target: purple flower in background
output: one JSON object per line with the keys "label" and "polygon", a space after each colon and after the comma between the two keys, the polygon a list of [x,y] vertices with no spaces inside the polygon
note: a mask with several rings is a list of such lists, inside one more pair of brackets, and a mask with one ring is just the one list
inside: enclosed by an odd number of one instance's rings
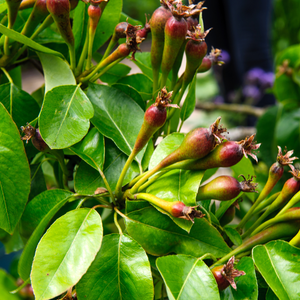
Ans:
{"label": "purple flower in background", "polygon": [[246,73],[245,79],[247,83],[254,84],[260,83],[261,79],[264,75],[266,73],[262,69],[257,67],[250,70]]}
{"label": "purple flower in background", "polygon": [[258,87],[257,87],[253,85],[246,85],[245,87],[244,85],[243,91],[243,95],[247,98],[252,98],[256,100],[260,99],[261,95],[261,92]]}
{"label": "purple flower in background", "polygon": [[273,86],[275,78],[275,76],[273,72],[266,72],[266,74],[265,72],[261,78],[260,82],[263,89],[271,88]]}
{"label": "purple flower in background", "polygon": [[219,95],[217,96],[216,96],[213,102],[216,104],[223,104],[225,102],[223,96]]}
{"label": "purple flower in background", "polygon": [[219,58],[219,60],[223,61],[226,65],[227,64],[229,63],[231,58],[230,59],[230,55],[226,50],[222,50],[221,54]]}

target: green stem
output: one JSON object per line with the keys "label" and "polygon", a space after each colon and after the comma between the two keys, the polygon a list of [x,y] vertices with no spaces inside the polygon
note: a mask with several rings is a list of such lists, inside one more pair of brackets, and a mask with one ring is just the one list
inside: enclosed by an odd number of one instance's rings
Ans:
{"label": "green stem", "polygon": [[75,72],[76,64],[76,59],[75,46],[70,44],[68,44],[69,49],[70,61],[70,66],[72,71]]}
{"label": "green stem", "polygon": [[201,33],[204,33],[204,24],[202,14],[202,12],[200,12],[199,17],[199,23],[201,27]]}
{"label": "green stem", "polygon": [[299,248],[300,246],[300,229],[297,234],[290,240],[289,244],[291,245]]}
{"label": "green stem", "polygon": [[117,183],[115,191],[115,196],[116,194],[117,199],[121,199],[122,197],[122,187],[123,181],[128,170],[136,155],[137,155],[136,151],[133,150],[127,160],[124,166]]}
{"label": "green stem", "polygon": [[106,67],[97,74],[90,79],[91,82],[94,82],[104,74],[110,69],[117,64],[123,60],[125,58],[121,58],[113,62]]}
{"label": "green stem", "polygon": [[104,182],[105,186],[109,193],[113,204],[116,205],[115,198],[112,191],[110,186],[104,174],[101,169],[98,169],[99,172]]}
{"label": "green stem", "polygon": [[113,48],[116,44],[118,40],[114,35],[113,35],[109,43],[108,47],[107,47],[105,52],[101,60],[102,61],[108,57],[111,52]]}
{"label": "green stem", "polygon": [[83,65],[87,55],[89,42],[89,34],[86,34],[86,36],[84,44],[79,60],[78,64],[75,71],[75,75],[76,77],[81,73],[83,69]]}
{"label": "green stem", "polygon": [[298,193],[294,195],[291,199],[284,207],[277,215],[277,216],[281,215],[289,209],[295,205],[299,202],[300,202],[300,190]]}
{"label": "green stem", "polygon": [[3,68],[1,68],[1,69],[11,84],[13,84],[13,81],[8,72]]}
{"label": "green stem", "polygon": [[170,170],[164,170],[162,171],[156,175],[154,176],[145,183],[143,185],[142,184],[138,190],[138,192],[140,192],[144,190],[153,183],[159,178],[163,175],[169,171]]}
{"label": "green stem", "polygon": [[207,217],[209,223],[212,224],[211,217],[209,213],[202,205],[198,205],[205,213]]}
{"label": "green stem", "polygon": [[276,198],[277,198],[280,193],[281,192],[278,192],[274,194],[264,201],[259,204],[253,212],[253,216],[260,212],[262,210],[266,207],[273,203]]}
{"label": "green stem", "polygon": [[144,173],[139,175],[132,180],[128,185],[128,187],[132,187],[135,183],[148,173],[148,171],[144,172]]}
{"label": "green stem", "polygon": [[124,234],[123,233],[121,228],[118,222],[117,217],[118,214],[116,210],[114,213],[114,220],[115,226],[116,226],[118,230],[120,235]]}
{"label": "green stem", "polygon": [[199,258],[200,260],[209,259],[213,260],[215,263],[217,260],[217,258],[213,255],[209,253],[207,253],[205,254]]}

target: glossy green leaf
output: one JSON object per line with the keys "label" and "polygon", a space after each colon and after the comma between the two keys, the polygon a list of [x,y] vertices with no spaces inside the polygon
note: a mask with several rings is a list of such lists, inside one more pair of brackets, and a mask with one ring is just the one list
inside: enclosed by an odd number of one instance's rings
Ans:
{"label": "glossy green leaf", "polygon": [[225,242],[218,231],[204,219],[196,219],[194,224],[189,234],[180,228],[167,216],[159,212],[147,202],[143,201],[126,201],[127,218],[125,220],[128,233],[150,254],[155,255],[165,255],[169,253],[185,254],[199,257],[207,253],[210,253],[217,257],[221,257],[230,251],[230,249]]}
{"label": "glossy green leaf", "polygon": [[47,190],[47,188],[43,172],[41,167],[41,163],[37,164],[32,164],[30,165],[31,175],[31,188],[29,196],[29,200],[31,200],[36,196],[43,192],[43,191]]}
{"label": "glossy green leaf", "polygon": [[96,52],[109,38],[113,33],[115,27],[119,22],[122,9],[123,0],[112,0],[108,2],[102,15],[96,31],[93,47],[93,52]]}
{"label": "glossy green leaf", "polygon": [[0,227],[12,235],[17,224],[20,219],[26,204],[30,190],[30,171],[23,144],[20,138],[19,132],[11,117],[4,107],[2,103],[0,103],[0,126],[2,129],[0,132],[0,209]]}
{"label": "glossy green leaf", "polygon": [[193,111],[194,111],[196,103],[196,82],[197,76],[194,76],[194,78],[191,83],[189,87],[189,90],[184,102],[184,103],[180,111],[180,117],[182,121],[184,121],[189,118]]}
{"label": "glossy green leaf", "polygon": [[76,154],[83,160],[91,166],[97,170],[103,170],[104,158],[105,158],[104,143],[104,139],[103,135],[99,133],[99,132],[96,128],[92,128],[82,141],[71,147],[70,150]]}
{"label": "glossy green leaf", "polygon": [[241,197],[242,193],[240,193],[237,197],[231,200],[227,201],[221,201],[220,205],[216,213],[216,217],[220,220],[223,215],[227,210],[237,199]]}
{"label": "glossy green leaf", "polygon": [[39,117],[40,132],[43,138],[50,148],[57,149],[66,148],[80,141],[87,133],[90,126],[90,122],[89,119],[93,117],[93,109],[92,105],[87,97],[80,88],[79,86],[67,85],[65,86],[59,86],[54,88],[46,94],[41,113]]}
{"label": "glossy green leaf", "polygon": [[139,25],[143,26],[143,23],[140,21],[132,18],[123,12],[122,12],[120,17],[120,21],[118,22],[127,22],[134,26]]}
{"label": "glossy green leaf", "polygon": [[266,295],[266,300],[278,300],[280,299],[276,296],[272,290],[272,289],[269,288]]}
{"label": "glossy green leaf", "polygon": [[[3,244],[5,249],[5,253],[7,254],[21,250],[24,246],[24,243],[21,237],[19,232],[18,227],[17,227],[12,235],[6,233],[6,236],[3,238],[1,238],[1,243]],[[6,232],[4,231],[3,231],[4,233]]]}
{"label": "glossy green leaf", "polygon": [[[127,160],[127,156],[120,151],[113,143],[112,141],[106,139],[105,144],[105,155],[104,174],[112,190],[114,190],[116,186],[118,180],[124,166]],[[98,171],[88,165],[84,162],[81,162],[77,170],[75,177],[75,189],[77,193],[88,194],[93,194],[98,187],[106,187]],[[139,172],[138,166],[136,162],[133,162],[125,176],[124,183],[125,184],[132,180]]]}
{"label": "glossy green leaf", "polygon": [[272,165],[276,159],[278,150],[277,145],[275,138],[275,130],[278,117],[280,110],[278,106],[274,106],[270,108],[259,118],[256,126],[257,130],[256,139],[258,143],[261,143],[258,154],[266,162],[268,166]]}
{"label": "glossy green leaf", "polygon": [[224,227],[224,230],[227,235],[231,241],[232,241],[234,245],[238,246],[242,244],[242,239],[239,233],[233,228],[229,226],[225,226],[227,227]]}
{"label": "glossy green leaf", "polygon": [[1,24],[0,25],[0,33],[1,33],[6,36],[31,48],[39,52],[45,53],[59,57],[64,58],[62,54],[58,52],[46,47],[39,44],[35,42],[31,39],[23,35],[18,32],[8,28],[5,26]]}
{"label": "glossy green leaf", "polygon": [[[251,178],[251,176],[255,176],[255,172],[253,166],[253,165],[248,155],[248,158],[244,157],[243,157],[241,161],[235,165],[231,167],[234,173],[234,177],[238,178],[241,174],[242,175],[247,179]],[[256,193],[245,193],[249,199],[250,198],[253,202],[256,197],[257,197]],[[241,176],[239,180],[242,181],[243,179]],[[253,181],[255,182],[255,177],[253,177]]]}
{"label": "glossy green leaf", "polygon": [[115,88],[116,88],[122,91],[128,95],[131,99],[132,98],[144,111],[146,106],[143,99],[136,89],[128,85],[117,83],[111,86]]}
{"label": "glossy green leaf", "polygon": [[221,292],[221,300],[254,300],[258,299],[258,287],[256,278],[255,269],[252,259],[249,257],[243,257],[238,263],[235,267],[237,269],[245,272],[246,274],[235,279],[236,284],[237,288],[235,291],[231,286],[227,288]]}
{"label": "glossy green leaf", "polygon": [[0,100],[12,117],[18,128],[25,126],[27,122],[30,122],[38,116],[40,110],[38,105],[36,101],[27,93],[19,88],[15,84],[7,83],[0,86]]}
{"label": "glossy green leaf", "polygon": [[212,273],[208,267],[200,258],[196,258],[184,255],[170,255],[172,256],[159,257],[156,261],[157,267],[165,283],[169,299],[176,300],[198,299],[205,300],[219,300],[220,298],[217,284]]}
{"label": "glossy green leaf", "polygon": [[45,78],[45,93],[57,86],[66,85],[76,85],[76,81],[68,63],[60,58],[52,55],[44,54],[39,53],[38,56],[41,61]]}
{"label": "glossy green leaf", "polygon": [[[166,200],[170,202],[180,201],[189,206],[196,206],[196,198],[197,192],[205,171],[174,170],[167,173],[158,179],[151,185],[148,187],[147,192],[160,198]],[[179,226],[185,230],[189,232],[193,224],[193,223],[187,220],[176,218],[170,216],[175,223]]]}
{"label": "glossy green leaf", "polygon": [[153,78],[153,75],[151,61],[151,53],[149,52],[137,52],[135,55],[135,59],[134,63],[141,69],[141,71],[151,79]]}
{"label": "glossy green leaf", "polygon": [[280,300],[295,300],[300,298],[300,288],[299,290],[300,274],[299,270],[300,266],[300,249],[294,247],[283,241],[278,240],[276,241],[272,241],[265,245],[256,246],[252,251],[253,260],[256,266],[270,287]]}
{"label": "glossy green leaf", "polygon": [[0,269],[0,300],[17,300],[21,299],[18,295],[14,294],[12,294],[9,292],[17,288],[15,281],[11,276],[7,274],[4,270]]}
{"label": "glossy green leaf", "polygon": [[78,61],[83,48],[87,32],[88,19],[89,17],[87,11],[88,5],[82,1],[79,1],[78,5],[74,11],[73,24],[72,29],[74,37],[75,43],[76,58],[77,60]]}
{"label": "glossy green leaf", "polygon": [[[25,247],[20,258],[18,266],[18,272],[21,278],[25,280],[29,278],[32,264],[36,248],[39,241],[48,225],[51,220],[63,205],[67,203],[72,195],[70,192],[59,190],[48,190],[43,193],[39,195],[29,203],[25,211],[21,223],[27,230],[27,234],[36,224],[38,224],[34,231],[27,242]],[[42,217],[39,219],[38,214],[30,214],[36,212],[41,213]],[[35,216],[38,220],[38,221],[33,220]],[[42,207],[37,207],[42,204]]]}
{"label": "glossy green leaf", "polygon": [[152,99],[152,85],[153,85],[152,81],[149,77],[144,74],[134,74],[122,78],[116,83],[120,83],[132,86],[133,87],[139,92],[142,97],[144,101]]}
{"label": "glossy green leaf", "polygon": [[92,265],[76,286],[77,296],[79,300],[90,299],[108,299],[112,300],[116,299],[133,300],[153,300],[153,286],[150,265],[146,253],[142,247],[128,235],[111,234],[104,237],[102,246]]}
{"label": "glossy green leaf", "polygon": [[[113,140],[120,150],[129,156],[132,151],[135,141],[143,122],[144,112],[129,96],[117,89],[103,85],[91,84],[89,87],[87,94],[94,106],[95,114],[91,121],[96,128],[105,136]],[[137,156],[137,161],[140,163],[142,157],[145,150],[144,148]]]}
{"label": "glossy green leaf", "polygon": [[57,189],[53,189],[51,190],[47,190],[39,194],[28,203],[22,216],[20,224],[21,228],[20,232],[23,236],[28,237],[30,236],[39,224],[50,211],[59,203],[64,199],[73,195],[70,191],[63,190]]}
{"label": "glossy green leaf", "polygon": [[284,111],[276,127],[276,134],[277,142],[282,148],[283,150],[285,146],[286,146],[288,150],[294,149],[294,153],[299,153],[300,149],[300,135],[299,131],[300,125],[300,109],[298,108],[293,110],[289,112]]}
{"label": "glossy green leaf", "polygon": [[31,280],[36,300],[50,299],[59,295],[77,283],[90,266],[100,248],[103,234],[102,224],[100,216],[94,209],[79,209],[69,212],[54,222],[45,234],[39,243],[36,251],[32,267],[31,276]]}
{"label": "glossy green leaf", "polygon": [[156,148],[151,158],[149,165],[149,169],[151,169],[155,167],[158,163],[168,155],[177,149],[181,144],[185,136],[184,134],[180,133],[174,133],[169,135],[164,139],[162,140]]}
{"label": "glossy green leaf", "polygon": [[111,85],[115,83],[121,78],[125,76],[130,72],[131,68],[126,65],[122,64],[119,63],[111,68],[100,77],[100,80],[107,83]]}

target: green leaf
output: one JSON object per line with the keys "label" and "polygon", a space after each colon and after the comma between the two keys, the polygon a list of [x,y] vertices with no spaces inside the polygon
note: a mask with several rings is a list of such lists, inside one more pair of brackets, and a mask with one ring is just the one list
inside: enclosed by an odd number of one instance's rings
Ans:
{"label": "green leaf", "polygon": [[21,229],[20,230],[22,236],[29,237],[34,231],[39,224],[44,218],[52,209],[54,207],[63,200],[73,195],[71,192],[63,190],[57,189],[47,190],[39,194],[28,203],[22,216],[20,224]]}
{"label": "green leaf", "polygon": [[233,228],[229,226],[225,226],[227,227],[224,227],[224,230],[227,235],[231,241],[232,241],[234,245],[239,246],[242,244],[242,239],[239,233]]}
{"label": "green leaf", "polygon": [[176,300],[198,299],[205,300],[218,300],[220,299],[218,287],[214,277],[212,273],[205,263],[200,258],[196,258],[184,255],[174,255],[170,256],[160,257],[156,260],[156,265],[165,283],[169,299]]}
{"label": "green leaf", "polygon": [[4,129],[0,133],[0,214],[0,227],[12,235],[16,226],[20,219],[26,204],[30,190],[30,171],[23,144],[20,138],[19,132],[11,117],[4,107],[2,103],[0,103],[0,127]]}
{"label": "green leaf", "polygon": [[63,85],[76,85],[76,81],[73,72],[72,72],[68,63],[60,58],[52,55],[44,54],[39,53],[38,56],[41,61],[45,78],[45,93],[46,93],[55,87]]}
{"label": "green leaf", "polygon": [[[117,89],[103,85],[91,84],[89,87],[87,94],[94,106],[95,114],[91,121],[96,128],[105,136],[113,140],[120,150],[129,156],[132,151],[138,134],[143,122],[144,112],[129,96]],[[145,147],[137,156],[137,160],[140,164],[145,149]]]}
{"label": "green leaf", "polygon": [[[9,234],[4,231],[2,232],[7,234],[6,235],[4,238],[1,238],[1,241],[4,246],[5,250],[6,255],[7,254],[21,250],[24,246],[24,243],[20,235],[18,228],[16,228],[16,229],[12,235]],[[0,230],[2,231],[1,228]]]}
{"label": "green leaf", "polygon": [[58,52],[46,47],[39,44],[35,42],[29,38],[19,33],[18,32],[8,28],[1,24],[0,25],[0,33],[1,33],[6,36],[31,48],[39,52],[40,52],[64,58],[62,54]]}
{"label": "green leaf", "polygon": [[276,241],[272,241],[264,245],[256,246],[252,251],[253,260],[256,266],[270,287],[280,300],[296,300],[300,298],[300,288],[299,290],[300,275],[299,271],[300,265],[300,249],[294,247],[283,241],[278,240]]}
{"label": "green leaf", "polygon": [[235,267],[236,269],[244,271],[246,274],[235,279],[236,284],[237,288],[235,291],[231,286],[221,292],[221,300],[254,300],[258,299],[258,289],[254,265],[252,259],[249,257],[243,257]]}
{"label": "green leaf", "polygon": [[87,133],[90,126],[90,122],[89,119],[93,117],[93,107],[89,100],[79,86],[73,85],[67,85],[65,86],[59,86],[54,88],[46,94],[41,113],[39,117],[40,131],[43,138],[50,148],[55,149],[67,148],[81,140]]}
{"label": "green leaf", "polygon": [[100,216],[94,209],[79,209],[69,212],[54,222],[45,234],[39,243],[36,251],[32,267],[31,276],[31,280],[36,300],[46,300],[57,296],[64,292],[69,288],[76,284],[86,272],[100,248],[103,234],[102,224]]}
{"label": "green leaf", "polygon": [[299,131],[300,125],[300,108],[293,110],[289,112],[284,111],[278,123],[277,122],[276,133],[277,143],[284,149],[285,145],[289,151],[293,149],[295,153],[299,153],[300,149],[300,135]]}
{"label": "green leaf", "polygon": [[[29,226],[29,230],[37,224],[38,224],[32,235],[30,237],[23,251],[19,261],[18,268],[18,272],[20,276],[23,280],[27,280],[29,278],[32,264],[37,245],[46,228],[51,220],[63,205],[68,201],[72,194],[66,191],[56,190],[49,190],[39,195],[28,204],[28,209],[25,210],[23,220],[22,218],[22,223],[25,228],[24,223]],[[31,212],[40,212],[43,218],[39,218],[38,215],[32,215]],[[38,220],[38,222],[34,223],[35,221],[32,220],[35,216]],[[39,209],[38,205],[41,205],[41,202],[43,206]],[[33,201],[32,205],[30,203]],[[49,202],[49,207],[48,204],[48,200]]]}
{"label": "green leaf", "polygon": [[136,89],[130,86],[123,84],[117,83],[111,86],[115,88],[116,88],[122,91],[126,94],[132,99],[133,99],[144,111],[146,106],[144,101],[143,99]]}
{"label": "green leaf", "polygon": [[177,149],[181,144],[185,136],[184,134],[180,133],[174,133],[169,135],[161,141],[155,150],[151,158],[149,165],[149,169],[151,169],[155,167],[158,163],[168,155]]}
{"label": "green leaf", "polygon": [[141,71],[151,79],[153,78],[153,75],[151,61],[151,53],[149,52],[137,52],[135,55],[135,59],[134,63],[141,69]]}
{"label": "green leaf", "polygon": [[104,138],[102,134],[100,134],[96,128],[92,128],[82,141],[71,147],[70,150],[76,154],[83,160],[91,166],[97,170],[103,170],[104,158],[105,160]]}
{"label": "green leaf", "polygon": [[266,300],[278,300],[280,299],[276,296],[272,290],[272,289],[269,288],[266,295]]}
{"label": "green leaf", "polygon": [[133,87],[139,92],[145,102],[146,101],[152,99],[152,88],[153,84],[151,79],[147,76],[144,74],[134,74],[122,78],[116,83],[120,83],[128,85]]}
{"label": "green leaf", "polygon": [[29,200],[31,200],[36,196],[43,192],[43,191],[47,190],[47,188],[43,172],[41,167],[41,163],[37,164],[32,164],[30,165],[31,175],[31,188],[29,198]]}
{"label": "green leaf", "polygon": [[200,257],[208,252],[217,257],[221,257],[230,252],[230,248],[226,244],[218,231],[204,219],[196,219],[194,224],[189,234],[180,228],[167,216],[159,212],[148,203],[144,201],[127,201],[126,204],[127,217],[125,220],[127,230],[131,237],[135,239],[145,249],[147,253],[154,255],[165,255],[169,253],[184,254]]}
{"label": "green leaf", "polygon": [[119,22],[122,9],[122,0],[113,0],[108,2],[102,15],[96,31],[93,47],[93,52],[96,52],[109,38],[113,33],[115,27]]}
{"label": "green leaf", "polygon": [[180,111],[180,117],[182,121],[184,121],[189,118],[193,111],[194,111],[196,103],[196,82],[197,76],[194,76],[194,78],[191,83],[189,87],[189,90],[184,102],[184,103]]}
{"label": "green leaf", "polygon": [[34,120],[38,115],[40,110],[38,105],[36,101],[29,94],[22,90],[12,83],[7,83],[0,86],[0,100],[12,117],[18,128],[25,126],[27,122]]}
{"label": "green leaf", "polygon": [[11,294],[10,291],[16,289],[17,285],[16,287],[15,281],[11,276],[7,274],[4,270],[0,269],[0,300],[19,300],[20,298],[19,296],[15,294]]}
{"label": "green leaf", "polygon": [[111,234],[104,237],[102,246],[97,256],[89,269],[76,286],[77,296],[79,300],[90,299],[108,299],[112,300],[116,299],[133,300],[153,300],[153,286],[150,265],[146,253],[142,247],[128,235]]}
{"label": "green leaf", "polygon": [[[122,170],[127,160],[127,156],[120,151],[114,144],[112,141],[106,139],[105,144],[105,162],[103,171],[106,178],[112,190],[114,190]],[[86,194],[93,194],[98,187],[106,187],[98,171],[81,161],[77,170],[75,177],[75,189],[77,193]],[[139,173],[139,169],[137,163],[133,162],[127,172],[124,180],[124,184],[126,184],[130,181]]]}
{"label": "green leaf", "polygon": [[[174,170],[167,173],[161,177],[156,180],[153,184],[148,187],[147,192],[160,198],[166,200],[170,202],[180,201],[189,206],[196,206],[196,198],[197,192],[205,171]],[[169,215],[176,224],[188,232],[189,232],[192,227],[193,223],[187,220],[171,217],[173,216]]]}
{"label": "green leaf", "polygon": [[240,193],[238,196],[231,200],[227,201],[221,201],[220,205],[216,213],[216,217],[220,220],[221,218],[227,210],[237,199],[241,197],[242,194],[243,196],[243,193]]}
{"label": "green leaf", "polygon": [[130,72],[131,68],[126,65],[122,64],[119,63],[111,68],[100,77],[100,80],[107,83],[111,85],[115,83],[121,78],[125,76]]}
{"label": "green leaf", "polygon": [[123,12],[122,12],[120,17],[120,21],[118,22],[126,22],[130,23],[130,24],[135,26],[138,25],[143,25],[143,23],[141,21],[137,20],[134,19],[129,16]]}
{"label": "green leaf", "polygon": [[277,146],[275,138],[275,131],[276,125],[280,111],[279,107],[277,105],[270,108],[259,118],[256,126],[257,130],[256,139],[261,145],[259,149],[259,156],[266,162],[268,166],[271,166],[276,159],[278,150],[276,146]]}

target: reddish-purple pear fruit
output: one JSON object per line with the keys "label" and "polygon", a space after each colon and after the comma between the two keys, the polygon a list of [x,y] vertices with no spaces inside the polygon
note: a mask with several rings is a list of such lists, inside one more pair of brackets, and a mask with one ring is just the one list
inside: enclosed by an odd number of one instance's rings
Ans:
{"label": "reddish-purple pear fruit", "polygon": [[98,5],[94,5],[90,4],[88,8],[89,22],[89,27],[92,32],[96,32],[95,31],[98,25],[99,21],[101,17],[102,12],[100,6]]}
{"label": "reddish-purple pear fruit", "polygon": [[228,208],[220,219],[219,222],[222,227],[223,227],[228,224],[234,219],[236,211],[236,209],[239,209],[239,206],[238,201],[236,201]]}
{"label": "reddish-purple pear fruit", "polygon": [[206,156],[198,160],[188,160],[176,163],[168,168],[173,169],[199,170],[201,169],[204,170],[213,168],[224,167],[230,167],[238,163],[243,157],[249,155],[257,161],[257,156],[250,151],[257,150],[261,144],[257,144],[253,142],[255,135],[254,134],[248,138],[239,142],[232,141],[228,141],[224,142],[219,145],[211,152]]}
{"label": "reddish-purple pear fruit", "polygon": [[220,291],[225,289],[230,285],[235,289],[237,289],[234,279],[235,278],[247,274],[243,271],[240,271],[234,268],[234,263],[235,259],[233,255],[229,260],[227,264],[215,267],[211,270],[216,280],[218,287]]}
{"label": "reddish-purple pear fruit", "polygon": [[171,100],[172,92],[167,93],[167,89],[163,88],[157,97],[155,103],[150,106],[146,111],[144,117],[144,121],[135,143],[133,151],[137,153],[143,149],[143,148],[148,142],[154,133],[160,128],[164,125],[167,117],[167,112],[166,107],[174,107],[174,105],[170,104]]}
{"label": "reddish-purple pear fruit", "polygon": [[189,206],[186,206],[183,202],[179,201],[176,201],[172,202],[164,200],[153,195],[144,193],[138,193],[133,196],[135,200],[136,199],[141,200],[145,200],[149,202],[155,206],[167,212],[172,216],[178,218],[189,220],[194,223],[194,219],[197,218],[201,218],[204,216],[201,211],[194,209],[198,206],[193,207]]}
{"label": "reddish-purple pear fruit", "polygon": [[215,65],[219,65],[220,66],[224,64],[224,62],[220,60],[221,52],[223,52],[219,49],[215,49],[213,47],[209,55],[205,56],[202,61],[202,62],[197,71],[198,73],[202,73],[207,71],[211,69],[211,67]]}
{"label": "reddish-purple pear fruit", "polygon": [[58,28],[61,35],[67,44],[69,46],[74,47],[74,37],[71,26],[70,19],[70,4],[69,0],[47,0],[47,8],[51,15]]}
{"label": "reddish-purple pear fruit", "polygon": [[161,67],[162,74],[161,79],[160,86],[165,86],[167,81],[168,75],[172,69],[176,58],[180,50],[181,46],[185,40],[187,32],[187,24],[183,16],[187,16],[187,11],[183,7],[181,1],[178,1],[175,9],[174,5],[168,4],[173,16],[166,21],[165,30],[165,39]]}
{"label": "reddish-purple pear fruit", "polygon": [[71,11],[74,10],[77,6],[79,2],[79,0],[69,0],[70,4],[70,9]]}
{"label": "reddish-purple pear fruit", "polygon": [[40,134],[39,128],[37,128],[37,129],[30,125],[28,125],[24,126],[26,127],[22,126],[21,127],[22,132],[25,134],[22,138],[21,136],[21,140],[26,140],[26,142],[27,144],[30,139],[32,142],[32,143],[36,149],[42,152],[49,151],[50,149],[43,139]]}
{"label": "reddish-purple pear fruit", "polygon": [[46,18],[49,14],[46,3],[46,0],[36,0],[36,2],[30,15],[21,33],[22,34],[26,36],[31,36],[38,24]]}
{"label": "reddish-purple pear fruit", "polygon": [[247,181],[244,177],[244,181],[239,182],[238,180],[231,176],[219,176],[208,183],[204,185],[199,187],[197,195],[197,201],[209,199],[214,199],[224,201],[230,200],[238,196],[242,192],[256,192],[257,183],[252,182],[253,176]]}
{"label": "reddish-purple pear fruit", "polygon": [[113,36],[112,38],[116,41],[121,38],[126,38],[126,31],[129,23],[127,22],[122,22],[118,24],[117,24],[114,30]]}
{"label": "reddish-purple pear fruit", "polygon": [[161,6],[154,11],[150,20],[150,25],[152,38],[151,51],[151,60],[153,75],[153,93],[156,94],[158,87],[159,73],[162,60],[163,51],[164,47],[165,34],[164,32],[166,23],[168,19],[172,17],[172,14],[169,8],[168,9],[167,1],[161,0]]}
{"label": "reddish-purple pear fruit", "polygon": [[151,30],[151,27],[149,23],[148,24],[147,15],[146,18],[146,22],[144,27],[143,28],[138,30],[136,35],[141,38],[144,39],[146,39],[148,34]]}

